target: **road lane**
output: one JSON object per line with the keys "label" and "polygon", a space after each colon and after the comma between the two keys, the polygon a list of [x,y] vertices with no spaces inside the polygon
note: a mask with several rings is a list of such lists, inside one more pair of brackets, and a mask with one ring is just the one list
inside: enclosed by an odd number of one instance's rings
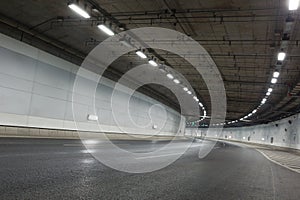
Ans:
{"label": "road lane", "polygon": [[[158,171],[142,174],[131,174],[113,170],[94,159],[84,147],[79,140],[22,139],[1,139],[0,140],[0,199],[121,199],[300,199],[300,175],[271,162],[254,149],[229,145],[223,145],[219,143],[209,155],[203,159],[198,158],[198,147],[201,143],[196,143],[179,159],[171,165]],[[138,141],[114,141],[120,146],[138,152],[142,150],[146,151],[161,147],[168,142]]]}

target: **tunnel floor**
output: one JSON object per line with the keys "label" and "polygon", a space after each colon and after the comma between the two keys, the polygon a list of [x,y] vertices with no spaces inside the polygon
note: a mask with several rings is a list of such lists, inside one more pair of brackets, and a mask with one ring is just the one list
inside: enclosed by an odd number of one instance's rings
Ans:
{"label": "tunnel floor", "polygon": [[[131,174],[114,170],[102,164],[87,152],[79,140],[24,139],[1,138],[0,143],[0,199],[140,199],[242,199],[300,199],[300,174],[294,172],[271,162],[254,149],[226,144],[218,143],[210,154],[202,160],[198,158],[198,148],[191,148],[173,164],[158,171],[141,174]],[[153,148],[153,143],[144,141],[116,141],[124,145],[128,145],[132,149],[142,144],[146,149],[150,144]]]}

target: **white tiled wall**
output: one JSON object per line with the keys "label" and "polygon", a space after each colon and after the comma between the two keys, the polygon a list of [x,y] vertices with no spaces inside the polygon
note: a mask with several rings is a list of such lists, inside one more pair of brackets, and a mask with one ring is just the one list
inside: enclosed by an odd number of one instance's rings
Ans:
{"label": "white tiled wall", "polygon": [[[114,82],[107,79],[103,79],[102,84],[97,86],[95,103],[96,113],[94,111],[93,97],[88,96],[90,90],[92,90],[93,81],[88,80],[82,77],[83,81],[77,92],[74,104],[72,104],[72,96],[73,85],[77,71],[79,67],[21,42],[0,34],[0,125],[31,127],[38,127],[56,129],[76,129],[73,119],[73,112],[72,105],[76,108],[76,119],[87,131],[97,131],[97,126],[86,120],[88,114],[98,114],[100,123],[105,130],[109,132],[118,131],[111,110],[110,98],[112,93]],[[126,128],[131,131],[148,134],[153,132],[153,124],[149,123],[148,109],[155,104],[160,104],[165,108],[166,113],[160,112],[159,109],[153,114],[157,123],[164,120],[163,116],[166,116],[167,122],[163,125],[158,124],[162,129],[162,133],[170,135],[181,129],[182,135],[185,125],[185,118],[178,113],[166,106],[161,104],[157,101],[139,93],[135,93],[131,99],[129,107],[132,119],[139,125],[149,125],[145,128],[141,129],[133,127],[129,117],[122,112],[118,112],[117,115],[120,120],[120,126]],[[125,106],[123,100],[126,99],[126,91],[117,91],[118,97],[115,104],[121,108]]]}

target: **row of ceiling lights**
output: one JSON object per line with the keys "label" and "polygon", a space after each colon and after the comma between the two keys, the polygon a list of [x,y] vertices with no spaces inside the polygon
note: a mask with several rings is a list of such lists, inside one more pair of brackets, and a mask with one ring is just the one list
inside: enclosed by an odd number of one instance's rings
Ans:
{"label": "row of ceiling lights", "polygon": [[[280,72],[276,69],[273,73],[273,75],[271,79],[271,85],[268,89],[266,93],[264,98],[261,101],[260,105],[248,114],[238,120],[234,120],[226,123],[220,123],[212,124],[212,126],[221,126],[233,124],[237,123],[241,121],[244,121],[253,116],[266,102],[271,94],[273,90],[274,84],[276,84],[280,74]],[[300,0],[289,0],[289,9],[290,11],[294,11],[298,9]],[[277,62],[279,62],[281,66],[282,64],[286,57],[286,53],[285,53],[282,48],[279,53],[278,51],[277,58]]]}
{"label": "row of ceiling lights", "polygon": [[[276,84],[280,74],[281,73],[277,70],[275,70],[271,79],[271,85],[268,89],[266,93],[264,98],[261,101],[260,105],[251,112],[245,116],[238,120],[231,121],[226,123],[214,124],[212,125],[217,126],[228,124],[232,124],[237,123],[240,121],[244,121],[253,116],[266,102],[271,94],[273,90],[274,84]],[[297,10],[299,6],[299,2],[300,0],[289,0],[289,10],[292,11]],[[277,62],[281,63],[279,64],[281,65],[283,61],[284,61],[286,57],[286,53],[285,53],[282,48],[279,53],[278,51],[277,58]]]}
{"label": "row of ceiling lights", "polygon": [[[78,2],[76,3],[68,3],[68,7],[71,9],[79,15],[86,19],[88,19],[91,17],[89,13],[84,9],[80,7]],[[203,105],[199,100],[197,96],[192,94],[191,90],[187,87],[183,85],[183,90],[188,94],[193,96],[193,99],[197,102],[201,109],[203,113],[203,115],[198,121],[198,122],[202,121],[206,118],[207,114],[207,113],[204,106]],[[97,26],[98,28],[109,36],[112,36],[116,34],[107,26],[106,27],[105,22],[102,24],[98,24]],[[175,78],[175,77],[172,73],[168,72],[167,72],[166,76],[176,84],[180,84],[181,82],[179,79]],[[147,59],[148,57],[142,49],[138,49],[136,52],[136,56],[137,55],[142,59]],[[156,67],[160,64],[157,63],[157,58],[156,58],[152,57],[148,59],[148,63],[153,66]],[[130,47],[134,46],[130,43],[130,40],[129,40],[124,37],[119,41],[126,46]],[[161,71],[166,71],[164,70],[163,70]]]}

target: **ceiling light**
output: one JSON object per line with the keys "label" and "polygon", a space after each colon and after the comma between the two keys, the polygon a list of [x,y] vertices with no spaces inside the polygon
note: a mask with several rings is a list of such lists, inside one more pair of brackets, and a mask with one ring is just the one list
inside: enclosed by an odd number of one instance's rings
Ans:
{"label": "ceiling light", "polygon": [[181,83],[180,82],[178,79],[174,79],[173,82],[177,84]]}
{"label": "ceiling light", "polygon": [[174,76],[172,74],[168,73],[167,76],[169,79],[174,79]]}
{"label": "ceiling light", "polygon": [[202,107],[204,107],[202,103],[201,102],[198,104]]}
{"label": "ceiling light", "polygon": [[203,114],[204,112],[204,116],[205,118],[207,114],[205,110],[204,110]]}
{"label": "ceiling light", "polygon": [[273,90],[272,88],[269,88],[268,91],[269,92],[271,93]]}
{"label": "ceiling light", "polygon": [[270,96],[270,94],[272,93],[268,92],[267,91],[266,96]]}
{"label": "ceiling light", "polygon": [[187,91],[187,93],[191,95],[193,93],[191,91]]}
{"label": "ceiling light", "polygon": [[257,109],[256,109],[252,111],[253,114],[257,112]]}
{"label": "ceiling light", "polygon": [[289,10],[297,10],[299,5],[299,0],[289,0]]}
{"label": "ceiling light", "polygon": [[267,99],[265,97],[261,102],[261,104],[265,104],[265,103]]}
{"label": "ceiling light", "polygon": [[189,90],[187,89],[189,88],[185,87],[182,89],[187,92]]}
{"label": "ceiling light", "polygon": [[90,16],[85,10],[81,8],[77,5],[73,3],[69,4],[68,3],[68,7],[81,16],[87,19],[91,17]]}
{"label": "ceiling light", "polygon": [[106,26],[104,24],[100,24],[99,26],[98,24],[98,28],[105,33],[110,36],[113,36],[114,34],[114,32]]}
{"label": "ceiling light", "polygon": [[152,59],[151,58],[148,62],[149,64],[155,67],[159,65]]}
{"label": "ceiling light", "polygon": [[277,80],[276,78],[272,78],[271,83],[274,84],[278,81]]}
{"label": "ceiling light", "polygon": [[140,58],[145,59],[148,57],[140,50],[139,50],[137,51],[136,52],[136,53]]}
{"label": "ceiling light", "polygon": [[275,78],[278,78],[280,74],[278,71],[275,71],[273,74],[274,79]]}
{"label": "ceiling light", "polygon": [[286,57],[286,53],[284,52],[279,52],[277,57],[278,61],[283,61],[285,58]]}

